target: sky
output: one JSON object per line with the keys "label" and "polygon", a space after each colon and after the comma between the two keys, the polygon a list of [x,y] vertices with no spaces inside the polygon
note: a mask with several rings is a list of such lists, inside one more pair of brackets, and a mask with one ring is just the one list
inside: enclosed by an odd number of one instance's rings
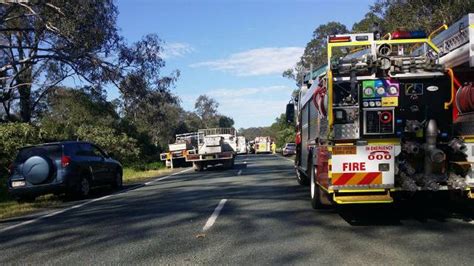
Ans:
{"label": "sky", "polygon": [[[176,69],[180,69],[181,75],[172,91],[180,97],[183,108],[190,111],[194,110],[194,102],[199,95],[205,94],[217,100],[220,105],[217,111],[234,119],[236,128],[270,126],[280,114],[284,112],[292,91],[296,88],[295,82],[282,77],[283,71],[294,66],[301,56],[316,27],[330,21],[339,21],[350,28],[356,22],[362,19],[373,1],[365,0],[286,0],[193,0],[117,0],[119,12],[118,24],[122,34],[128,42],[139,41],[145,34],[154,33],[165,41],[163,56],[167,64],[161,74],[166,75]],[[116,90],[110,89],[108,98],[115,98],[119,95]]]}

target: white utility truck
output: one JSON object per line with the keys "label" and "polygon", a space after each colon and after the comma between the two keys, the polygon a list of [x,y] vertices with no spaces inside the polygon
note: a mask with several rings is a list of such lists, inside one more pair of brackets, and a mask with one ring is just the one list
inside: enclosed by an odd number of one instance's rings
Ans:
{"label": "white utility truck", "polygon": [[236,149],[237,154],[246,154],[248,152],[247,147],[247,142],[244,136],[238,136],[237,139],[237,151]]}
{"label": "white utility truck", "polygon": [[233,167],[234,163],[237,146],[236,130],[233,128],[211,128],[209,129],[200,129],[198,132],[198,139],[197,148],[189,151],[186,156],[186,162],[193,162],[193,168],[197,171],[201,171],[210,165],[222,164],[226,167],[229,168]]}
{"label": "white utility truck", "polygon": [[178,134],[177,133],[175,143],[169,144],[169,151],[165,153],[160,153],[160,159],[166,162],[166,166],[169,168],[173,168],[175,166],[180,166],[186,163],[185,158],[188,150],[194,150],[197,146],[198,139],[198,135],[197,131],[192,133]]}

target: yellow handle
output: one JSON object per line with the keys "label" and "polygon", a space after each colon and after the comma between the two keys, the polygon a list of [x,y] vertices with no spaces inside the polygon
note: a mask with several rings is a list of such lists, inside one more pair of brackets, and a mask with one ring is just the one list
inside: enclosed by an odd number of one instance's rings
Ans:
{"label": "yellow handle", "polygon": [[454,74],[452,69],[450,68],[448,68],[447,71],[450,77],[451,81],[451,98],[449,102],[445,102],[444,105],[444,109],[448,110],[450,105],[451,106],[454,100],[455,91],[454,80]]}
{"label": "yellow handle", "polygon": [[387,36],[389,41],[391,38],[391,33],[389,33],[385,34],[382,38],[382,39],[386,40],[386,38]]}
{"label": "yellow handle", "polygon": [[444,24],[432,32],[430,34],[428,37],[428,38],[431,42],[431,40],[434,34],[439,33],[437,32],[443,31],[449,28],[448,27],[446,24]]}

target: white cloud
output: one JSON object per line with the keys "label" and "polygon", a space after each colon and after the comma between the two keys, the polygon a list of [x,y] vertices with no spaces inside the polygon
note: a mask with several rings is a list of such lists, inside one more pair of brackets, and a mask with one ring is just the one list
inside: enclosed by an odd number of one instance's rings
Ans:
{"label": "white cloud", "polygon": [[253,95],[257,94],[272,93],[288,92],[289,94],[292,90],[288,86],[284,86],[278,85],[279,86],[257,87],[246,88],[234,89],[221,89],[213,90],[206,92],[207,95],[218,98],[222,98],[241,97]]}
{"label": "white cloud", "polygon": [[[241,88],[235,89],[222,88],[206,91],[205,94],[215,99],[220,103],[219,112],[233,118],[235,122],[235,126],[238,128],[242,127],[267,126],[274,122],[275,118],[285,111],[285,106],[288,102],[293,89],[291,87],[282,85],[273,85],[275,86]],[[188,94],[181,97],[185,106],[190,110],[194,108],[194,103],[198,95],[192,95]]]}
{"label": "white cloud", "polygon": [[268,48],[260,48],[232,54],[228,58],[202,62],[190,65],[192,67],[207,67],[214,70],[229,72],[238,76],[255,76],[275,74],[280,74],[285,70],[294,66],[303,53],[304,49],[303,47],[283,47],[279,48],[272,47]]}
{"label": "white cloud", "polygon": [[162,57],[166,59],[180,57],[182,57],[193,52],[194,48],[190,45],[186,43],[180,43],[177,42],[173,43],[164,43],[163,48]]}

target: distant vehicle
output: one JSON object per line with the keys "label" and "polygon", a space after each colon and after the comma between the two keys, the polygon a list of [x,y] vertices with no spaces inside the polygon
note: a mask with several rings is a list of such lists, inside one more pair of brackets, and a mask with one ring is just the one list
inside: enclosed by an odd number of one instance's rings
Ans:
{"label": "distant vehicle", "polygon": [[271,138],[267,136],[258,136],[260,137],[256,137],[254,141],[254,152],[255,154],[262,153],[271,153]]}
{"label": "distant vehicle", "polygon": [[233,128],[212,128],[210,129],[200,129],[198,132],[198,142],[197,149],[191,150],[187,152],[186,159],[187,162],[192,162],[195,171],[202,171],[209,165],[223,164],[225,167],[230,168],[234,166],[235,157],[237,146],[236,130]]}
{"label": "distant vehicle", "polygon": [[99,147],[89,142],[65,141],[66,142],[49,143],[33,146],[25,147],[19,150],[15,160],[10,167],[10,175],[8,181],[8,189],[10,194],[20,201],[32,201],[38,196],[50,193],[60,194],[63,193],[83,198],[88,197],[91,187],[102,185],[111,185],[115,188],[121,188],[123,180],[122,177],[122,165],[117,161],[113,159]]}
{"label": "distant vehicle", "polygon": [[296,154],[296,144],[294,143],[286,143],[283,149],[282,150],[282,154],[283,156],[294,155]]}
{"label": "distant vehicle", "polygon": [[253,141],[249,141],[247,144],[247,149],[248,153],[255,153],[254,144],[256,143],[252,140]]}
{"label": "distant vehicle", "polygon": [[170,168],[176,166],[181,166],[187,163],[185,159],[187,151],[195,149],[197,146],[197,141],[198,135],[197,131],[192,133],[178,134],[177,133],[175,143],[169,144],[169,151],[165,153],[160,153],[160,159],[166,162],[166,166]]}
{"label": "distant vehicle", "polygon": [[237,139],[237,151],[236,149],[237,154],[246,154],[248,151],[247,146],[247,142],[244,136],[238,136]]}

